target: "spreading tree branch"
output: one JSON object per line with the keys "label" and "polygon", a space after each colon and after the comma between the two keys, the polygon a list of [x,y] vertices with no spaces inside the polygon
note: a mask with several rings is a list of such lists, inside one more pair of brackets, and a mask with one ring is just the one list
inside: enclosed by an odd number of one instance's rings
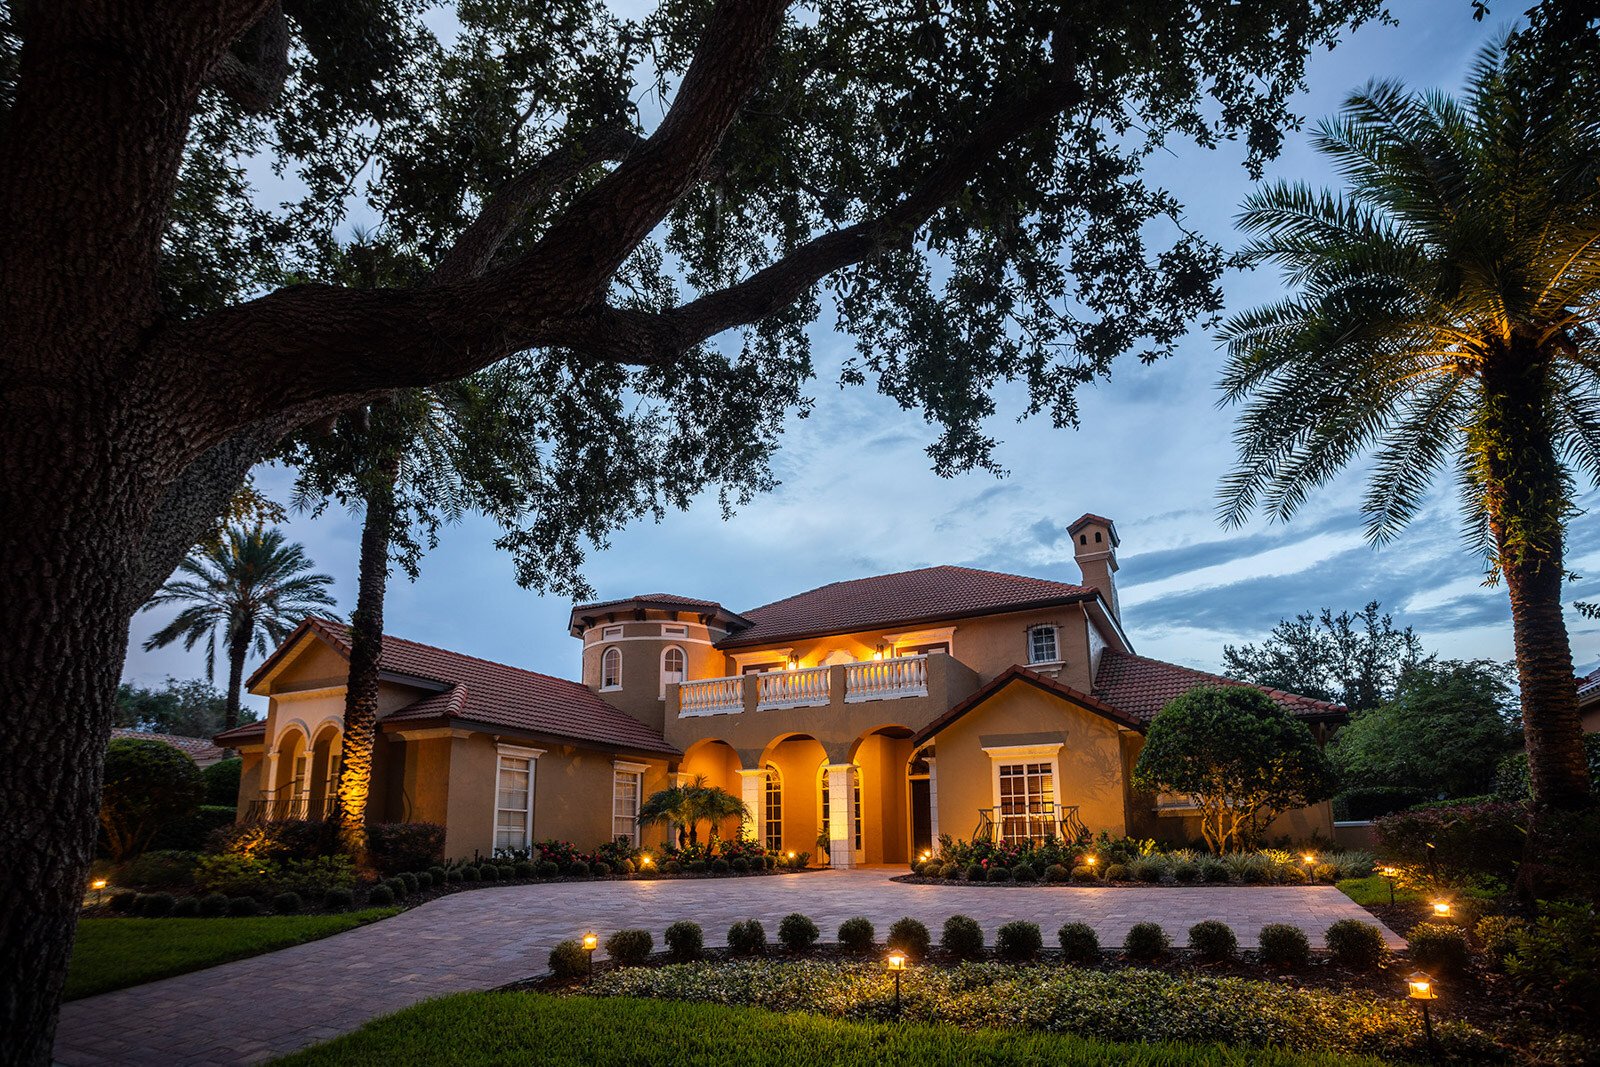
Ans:
{"label": "spreading tree branch", "polygon": [[207,82],[247,110],[258,113],[269,111],[276,103],[288,76],[290,37],[282,3],[275,3],[221,55],[208,74]]}

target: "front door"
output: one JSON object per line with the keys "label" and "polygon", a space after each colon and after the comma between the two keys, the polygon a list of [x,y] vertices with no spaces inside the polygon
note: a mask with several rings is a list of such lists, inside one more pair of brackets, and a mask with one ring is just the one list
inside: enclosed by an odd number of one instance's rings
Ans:
{"label": "front door", "polygon": [[930,780],[926,777],[910,778],[910,796],[912,857],[919,857],[925,852],[931,852],[933,845],[931,829],[931,797]]}

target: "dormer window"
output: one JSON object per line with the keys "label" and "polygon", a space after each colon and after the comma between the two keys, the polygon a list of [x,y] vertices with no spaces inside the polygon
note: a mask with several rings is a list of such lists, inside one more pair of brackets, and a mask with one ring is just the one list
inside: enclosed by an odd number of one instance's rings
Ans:
{"label": "dormer window", "polygon": [[610,647],[603,652],[601,666],[601,690],[616,689],[621,688],[621,659],[620,648]]}
{"label": "dormer window", "polygon": [[1041,625],[1032,627],[1028,631],[1028,661],[1030,665],[1054,664],[1060,662],[1057,626],[1052,625]]}

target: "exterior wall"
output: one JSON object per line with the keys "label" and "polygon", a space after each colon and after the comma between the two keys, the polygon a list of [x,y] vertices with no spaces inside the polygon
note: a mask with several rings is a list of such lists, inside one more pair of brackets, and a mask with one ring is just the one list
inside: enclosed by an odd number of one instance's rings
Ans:
{"label": "exterior wall", "polygon": [[939,733],[935,740],[940,832],[956,838],[970,838],[979,822],[979,809],[995,806],[993,761],[983,748],[1062,743],[1055,755],[1058,768],[1055,790],[1058,805],[1078,805],[1079,816],[1093,833],[1105,830],[1115,836],[1128,830],[1122,730],[1104,718],[1019,681],[1008,686]]}
{"label": "exterior wall", "polygon": [[861,794],[864,864],[896,864],[907,862],[909,830],[907,766],[911,753],[911,740],[874,735],[865,739],[859,747],[855,759],[861,778]]}
{"label": "exterior wall", "polygon": [[1600,732],[1600,702],[1596,702],[1580,709],[1581,726],[1584,733],[1591,733]]}
{"label": "exterior wall", "polygon": [[[654,728],[661,729],[664,715],[661,658],[667,647],[680,647],[685,651],[687,678],[717,677],[722,673],[724,658],[711,642],[722,637],[724,632],[707,627],[690,614],[650,610],[643,621],[630,618],[625,621],[598,622],[583,634],[582,683],[595,691],[615,707]],[[601,661],[606,648],[617,648],[621,657],[621,688],[601,691]],[[686,626],[688,636],[662,636],[662,625]],[[607,639],[603,636],[612,627],[621,627],[621,638]]]}
{"label": "exterior wall", "polygon": [[258,744],[236,748],[241,759],[240,783],[237,799],[237,820],[243,820],[248,813],[249,804],[260,797],[265,763],[265,746]]}

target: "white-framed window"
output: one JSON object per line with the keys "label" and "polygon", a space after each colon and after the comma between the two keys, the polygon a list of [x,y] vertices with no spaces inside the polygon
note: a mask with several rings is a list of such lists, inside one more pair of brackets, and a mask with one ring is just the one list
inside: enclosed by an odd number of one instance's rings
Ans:
{"label": "white-framed window", "polygon": [[642,778],[645,765],[619,762],[614,762],[613,807],[613,839],[625,842],[631,846],[638,845],[638,815],[642,791]]}
{"label": "white-framed window", "polygon": [[661,628],[662,635],[666,637],[687,637],[688,630],[686,625],[663,624]]}
{"label": "white-framed window", "polygon": [[623,635],[623,627],[620,625],[610,625],[602,628],[602,640],[620,639]]}
{"label": "white-framed window", "polygon": [[511,746],[499,746],[497,754],[494,849],[525,849],[531,845],[533,838],[533,806],[536,762],[543,750]]}
{"label": "white-framed window", "polygon": [[663,650],[661,661],[661,694],[664,699],[666,686],[675,683],[682,683],[686,676],[686,654],[684,650],[676,646],[670,646]]}
{"label": "white-framed window", "polygon": [[994,820],[999,839],[1007,843],[1042,840],[1059,834],[1057,800],[1060,743],[1051,744],[986,748],[993,767]]}
{"label": "white-framed window", "polygon": [[601,659],[601,689],[615,689],[621,687],[621,653],[619,648],[613,646],[605,649]]}
{"label": "white-framed window", "polygon": [[782,836],[783,802],[781,774],[777,767],[769,763],[765,769],[763,822],[764,847],[771,852],[781,851],[783,846]]}
{"label": "white-framed window", "polygon": [[1052,625],[1038,625],[1028,629],[1028,663],[1033,664],[1052,664],[1060,661],[1057,626]]}

